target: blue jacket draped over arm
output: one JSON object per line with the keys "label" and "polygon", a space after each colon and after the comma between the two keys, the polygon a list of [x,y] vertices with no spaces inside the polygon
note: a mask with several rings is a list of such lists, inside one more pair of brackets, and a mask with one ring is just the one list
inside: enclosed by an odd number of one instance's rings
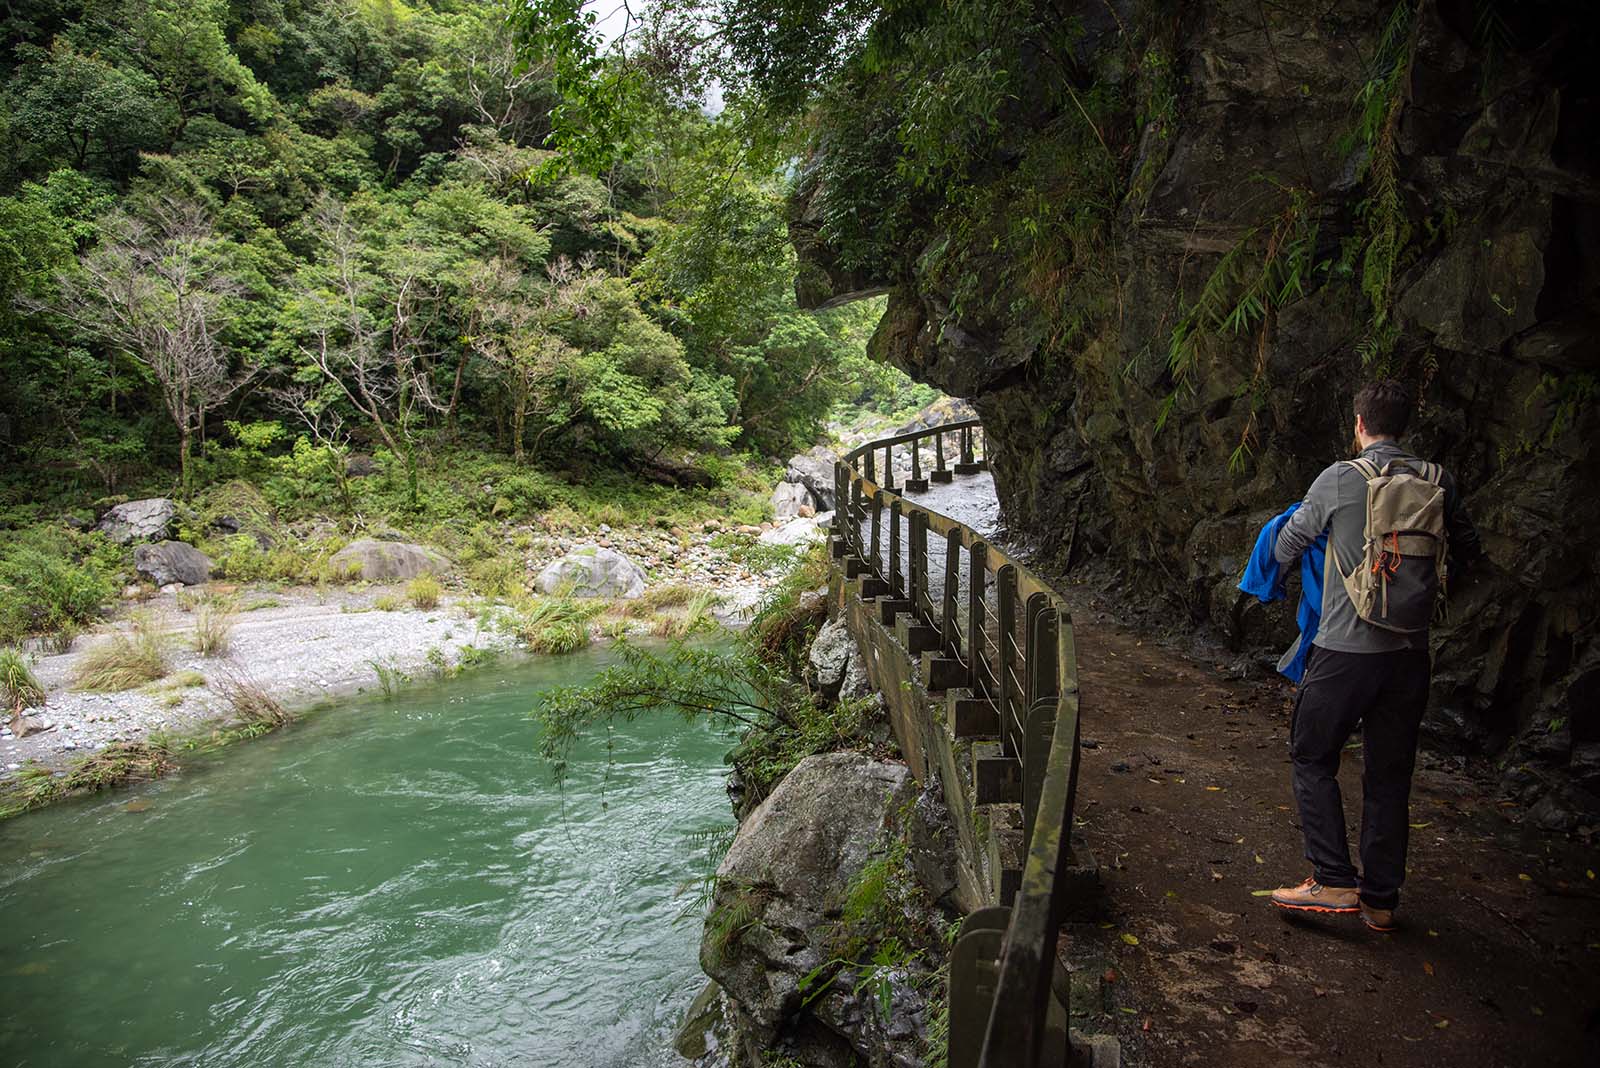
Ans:
{"label": "blue jacket draped over arm", "polygon": [[[1308,654],[1320,621],[1322,606],[1322,583],[1327,537],[1324,531],[1313,542],[1300,558],[1301,594],[1296,617],[1300,632],[1299,638],[1278,663],[1278,671],[1296,683],[1302,680]],[[1258,598],[1263,604],[1285,598],[1283,569],[1273,553],[1280,532],[1301,504],[1296,501],[1262,528],[1238,585],[1239,589]]]}

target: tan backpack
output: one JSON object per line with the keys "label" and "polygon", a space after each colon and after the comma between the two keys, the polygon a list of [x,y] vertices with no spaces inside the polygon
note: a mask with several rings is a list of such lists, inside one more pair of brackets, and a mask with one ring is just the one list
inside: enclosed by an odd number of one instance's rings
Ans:
{"label": "tan backpack", "polygon": [[1367,483],[1364,556],[1349,575],[1339,568],[1344,585],[1359,617],[1375,626],[1401,633],[1426,633],[1447,578],[1447,543],[1442,469],[1438,465],[1414,459],[1393,459],[1381,469],[1370,459],[1361,457],[1347,462],[1363,476]]}

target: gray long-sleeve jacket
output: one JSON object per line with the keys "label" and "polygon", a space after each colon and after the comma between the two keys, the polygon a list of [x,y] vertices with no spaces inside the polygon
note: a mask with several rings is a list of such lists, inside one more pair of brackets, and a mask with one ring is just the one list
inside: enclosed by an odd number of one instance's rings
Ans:
{"label": "gray long-sleeve jacket", "polygon": [[[1329,570],[1325,576],[1321,619],[1313,645],[1335,651],[1365,653],[1428,648],[1427,634],[1400,634],[1369,624],[1358,616],[1343,583],[1330,569],[1335,566],[1345,575],[1360,563],[1365,549],[1366,483],[1360,472],[1343,462],[1330,465],[1314,480],[1302,504],[1283,527],[1273,548],[1278,564],[1290,569],[1321,532],[1327,531]],[[1477,533],[1468,517],[1452,477],[1446,471],[1440,480],[1445,492],[1446,526],[1451,572],[1457,576],[1482,553]],[[1394,441],[1382,439],[1360,453],[1381,468],[1394,459],[1415,459]]]}

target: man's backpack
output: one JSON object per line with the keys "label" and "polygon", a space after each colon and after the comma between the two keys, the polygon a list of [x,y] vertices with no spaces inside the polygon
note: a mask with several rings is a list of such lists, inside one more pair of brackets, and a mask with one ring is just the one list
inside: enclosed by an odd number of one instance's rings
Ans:
{"label": "man's backpack", "polygon": [[1367,483],[1364,557],[1349,575],[1338,569],[1358,617],[1376,626],[1400,633],[1426,633],[1447,576],[1447,541],[1442,470],[1438,465],[1411,459],[1393,459],[1381,469],[1372,460],[1362,457],[1347,462],[1363,476]]}

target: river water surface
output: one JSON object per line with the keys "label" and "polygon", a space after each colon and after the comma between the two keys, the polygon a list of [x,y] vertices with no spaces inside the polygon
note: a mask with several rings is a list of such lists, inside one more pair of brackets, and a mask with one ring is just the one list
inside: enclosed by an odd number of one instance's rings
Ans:
{"label": "river water surface", "polygon": [[728,736],[666,716],[630,725],[611,738],[611,760],[599,745],[575,755],[563,790],[534,755],[537,730],[526,715],[539,688],[587,679],[608,655],[597,651],[479,672],[465,679],[415,689],[389,701],[356,701],[206,761],[191,760],[174,779],[45,810],[0,826],[0,1065],[33,1068],[86,1065],[301,1066],[507,1066],[601,1068],[683,1064],[669,1049],[678,1014],[703,981],[696,963],[699,922],[678,919],[707,853],[704,835],[732,823],[722,785]]}

